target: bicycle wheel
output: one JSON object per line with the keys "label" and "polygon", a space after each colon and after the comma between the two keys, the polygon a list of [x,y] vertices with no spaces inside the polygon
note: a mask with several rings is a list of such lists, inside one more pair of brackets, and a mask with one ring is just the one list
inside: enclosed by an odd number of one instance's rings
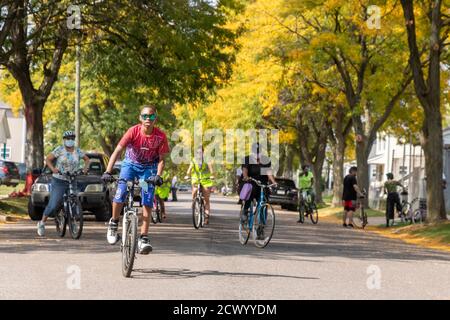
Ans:
{"label": "bicycle wheel", "polygon": [[63,207],[61,207],[57,212],[55,217],[56,229],[58,236],[63,237],[65,236],[66,231],[67,221],[65,211]]}
{"label": "bicycle wheel", "polygon": [[126,229],[125,235],[125,239],[123,239],[122,256],[122,272],[125,277],[130,277],[133,267],[136,252],[137,244],[137,227],[138,223],[137,219],[137,214],[131,210],[127,215],[126,219],[129,220],[124,223]]}
{"label": "bicycle wheel", "polygon": [[299,218],[298,222],[303,224],[305,220],[305,206],[303,202],[301,202],[298,207],[299,209]]}
{"label": "bicycle wheel", "polygon": [[355,213],[353,219],[353,224],[357,227],[363,229],[364,229],[367,224],[367,218],[366,213],[363,207],[360,207]]}
{"label": "bicycle wheel", "polygon": [[242,218],[244,215],[244,211],[245,201],[241,206],[240,214],[239,235],[239,240],[242,245],[246,245],[250,236],[250,227],[253,215],[250,209],[246,219],[243,220]]}
{"label": "bicycle wheel", "polygon": [[153,200],[153,208],[151,214],[151,220],[155,225],[158,221],[158,216],[159,204],[157,199],[156,196]]}
{"label": "bicycle wheel", "polygon": [[313,224],[317,224],[319,219],[317,206],[316,205],[315,203],[311,203],[310,208],[310,218]]}
{"label": "bicycle wheel", "polygon": [[201,204],[200,200],[196,198],[193,202],[192,207],[193,224],[195,228],[196,229],[197,229],[201,226],[202,222]]}
{"label": "bicycle wheel", "polygon": [[412,219],[412,223],[422,223],[424,221],[422,211],[421,209],[416,209],[418,210],[414,211],[413,215],[411,221]]}
{"label": "bicycle wheel", "polygon": [[252,230],[253,234],[253,238],[255,242],[255,245],[259,248],[263,248],[267,246],[271,239],[273,235],[275,224],[275,214],[273,209],[270,204],[267,203],[261,206],[259,211],[255,215],[255,219]]}
{"label": "bicycle wheel", "polygon": [[73,239],[79,239],[81,236],[83,228],[83,214],[82,210],[81,205],[78,200],[77,200],[70,203],[71,209],[71,214],[69,211],[69,222],[68,220],[69,228],[70,232]]}
{"label": "bicycle wheel", "polygon": [[158,203],[157,206],[157,218],[159,223],[162,223],[162,211],[160,205],[160,203]]}
{"label": "bicycle wheel", "polygon": [[403,204],[402,207],[400,214],[400,219],[401,223],[406,223],[407,220],[411,213],[410,211],[411,209],[411,204],[408,202],[407,202]]}
{"label": "bicycle wheel", "polygon": [[205,204],[203,199],[200,203],[201,207],[200,205],[201,211],[200,209],[201,217],[201,222],[200,226],[203,228],[205,225]]}

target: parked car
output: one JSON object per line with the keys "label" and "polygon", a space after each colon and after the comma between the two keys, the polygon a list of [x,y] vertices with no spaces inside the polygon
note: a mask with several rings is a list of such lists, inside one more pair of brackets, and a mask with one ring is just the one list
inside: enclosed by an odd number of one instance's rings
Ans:
{"label": "parked car", "polygon": [[[79,195],[83,211],[88,211],[84,214],[91,214],[95,215],[97,221],[107,221],[111,217],[112,209],[111,203],[116,190],[116,184],[108,184],[104,183],[101,177],[106,168],[106,165],[109,159],[105,155],[98,153],[86,153],[90,160],[89,171],[87,175],[82,175],[77,178],[78,183]],[[32,192],[29,200],[28,207],[29,215],[32,220],[40,220],[49,199],[51,188],[50,184],[52,175],[51,170],[45,166],[40,175],[36,180],[32,187]]]}
{"label": "parked car", "polygon": [[19,170],[17,166],[14,162],[8,161],[0,160],[0,185],[3,185],[15,187],[19,184],[20,177]]}
{"label": "parked car", "polygon": [[177,186],[178,190],[176,191],[181,192],[191,192],[192,190],[192,189],[191,185],[182,183]]}
{"label": "parked car", "polygon": [[23,181],[26,180],[26,173],[27,175],[26,168],[26,164],[24,163],[16,163],[17,166],[19,170],[20,181],[21,180]]}
{"label": "parked car", "polygon": [[293,180],[284,178],[275,178],[276,182],[278,183],[278,187],[275,193],[269,195],[269,202],[272,204],[281,205],[281,209],[287,209],[292,211],[296,211],[298,207],[298,191]]}

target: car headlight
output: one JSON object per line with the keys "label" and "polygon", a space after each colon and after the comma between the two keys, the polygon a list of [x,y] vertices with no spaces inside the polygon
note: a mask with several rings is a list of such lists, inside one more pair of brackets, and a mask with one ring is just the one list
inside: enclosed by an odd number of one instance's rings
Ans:
{"label": "car headlight", "polygon": [[85,192],[103,192],[103,185],[101,184],[91,184],[87,185],[87,186],[85,190]]}
{"label": "car headlight", "polygon": [[42,192],[50,192],[50,185],[48,184],[41,183],[38,183],[34,184],[34,186],[33,190],[35,191]]}

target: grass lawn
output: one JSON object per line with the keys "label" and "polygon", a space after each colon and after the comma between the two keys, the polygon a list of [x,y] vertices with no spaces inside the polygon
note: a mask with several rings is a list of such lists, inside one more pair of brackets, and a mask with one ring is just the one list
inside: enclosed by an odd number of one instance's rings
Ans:
{"label": "grass lawn", "polygon": [[23,197],[19,198],[9,198],[0,200],[0,213],[3,214],[17,216],[21,216],[28,215],[28,211],[27,207],[28,203],[28,197]]}
{"label": "grass lawn", "polygon": [[22,182],[15,187],[8,186],[4,185],[0,185],[0,195],[8,195],[14,191],[18,192],[24,189],[26,183]]}

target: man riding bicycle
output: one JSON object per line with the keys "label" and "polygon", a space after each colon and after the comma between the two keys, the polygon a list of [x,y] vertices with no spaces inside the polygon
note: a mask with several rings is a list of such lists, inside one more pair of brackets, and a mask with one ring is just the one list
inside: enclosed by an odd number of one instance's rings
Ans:
{"label": "man riding bicycle", "polygon": [[[122,180],[132,181],[136,178],[145,180],[152,177],[157,186],[163,183],[161,176],[164,169],[164,156],[170,152],[166,134],[155,126],[157,118],[156,106],[148,105],[143,107],[140,113],[140,124],[134,126],[129,129],[122,138],[111,156],[107,169],[102,178],[106,181],[110,182],[114,180],[111,174],[115,163],[125,148],[126,150],[125,159],[122,163],[121,167],[120,176],[121,181],[118,182],[116,194],[113,200],[112,217],[110,220],[107,233],[107,240],[109,244],[114,245],[119,240],[118,231],[119,218],[127,195],[127,184]],[[148,254],[153,250],[148,236],[149,220],[153,204],[154,192],[155,187],[149,184],[147,188],[142,188],[141,193],[143,208],[143,221],[141,229],[141,234],[138,241],[139,254]]]}
{"label": "man riding bicycle", "polygon": [[[81,159],[84,159],[84,168],[83,172],[87,174],[89,166],[89,159],[79,148],[75,148],[75,133],[72,131],[65,131],[63,135],[63,145],[56,148],[46,157],[46,166],[52,171],[51,192],[49,201],[43,213],[42,219],[37,226],[37,232],[39,236],[45,236],[45,224],[49,216],[54,213],[54,211],[58,209],[62,203],[64,194],[69,187],[69,180],[62,174],[69,173],[73,173],[79,169]],[[55,159],[56,161],[54,166]]]}
{"label": "man riding bicycle", "polygon": [[197,192],[197,187],[200,182],[204,190],[202,190],[205,201],[205,224],[209,224],[210,208],[210,190],[213,185],[214,175],[213,166],[209,161],[208,164],[205,160],[203,147],[199,147],[197,151],[195,156],[191,160],[191,162],[186,174],[186,180],[191,173],[192,193],[192,198],[195,199]]}
{"label": "man riding bicycle", "polygon": [[[303,165],[302,167],[302,171],[299,175],[299,199],[300,203],[308,201],[308,197],[309,197],[311,202],[314,202],[315,196],[313,189],[314,179],[314,177],[308,165]],[[299,218],[298,222],[301,223],[301,221]]]}

